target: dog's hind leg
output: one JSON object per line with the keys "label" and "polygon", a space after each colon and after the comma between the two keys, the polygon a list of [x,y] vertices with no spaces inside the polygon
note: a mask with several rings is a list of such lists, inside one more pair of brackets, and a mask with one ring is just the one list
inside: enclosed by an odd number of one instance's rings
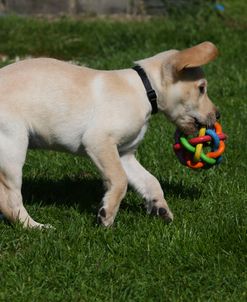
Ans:
{"label": "dog's hind leg", "polygon": [[14,222],[18,221],[23,224],[24,227],[40,227],[44,226],[36,222],[31,218],[23,205],[21,192],[19,187],[14,184],[8,177],[10,176],[8,175],[3,175],[1,172],[0,183],[0,210],[3,214],[9,221]]}
{"label": "dog's hind leg", "polygon": [[161,217],[168,223],[173,220],[173,215],[169,208],[167,203],[165,199],[164,200],[164,195],[160,185],[157,179],[151,174],[140,164],[132,153],[121,156],[121,162],[126,173],[128,178],[128,182],[145,198],[146,202],[146,207],[148,212]]}
{"label": "dog's hind leg", "polygon": [[30,216],[23,205],[21,192],[22,178],[22,168],[24,164],[27,150],[28,140],[26,129],[19,124],[12,122],[11,125],[6,123],[4,125],[0,123],[0,211],[6,218],[12,222],[18,221],[23,224],[24,227],[42,227],[43,225],[34,221]]}

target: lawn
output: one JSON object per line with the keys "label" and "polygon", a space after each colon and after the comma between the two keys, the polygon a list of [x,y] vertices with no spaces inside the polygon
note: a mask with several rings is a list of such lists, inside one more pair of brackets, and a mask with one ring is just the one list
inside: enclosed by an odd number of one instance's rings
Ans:
{"label": "lawn", "polygon": [[147,215],[140,197],[130,190],[123,201],[114,226],[110,230],[96,225],[96,214],[103,190],[99,173],[89,159],[53,152],[29,151],[24,169],[23,192],[25,204],[32,217],[40,222],[52,224],[56,229],[43,231],[22,229],[20,225],[9,225],[0,220],[0,301],[191,301],[247,301],[247,206],[246,160],[247,148],[247,97],[246,81],[247,75],[246,57],[247,41],[247,25],[241,17],[247,5],[242,1],[242,10],[231,15],[228,10],[222,18],[206,10],[193,17],[185,16],[137,20],[91,19],[74,20],[67,18],[55,20],[29,19],[12,16],[0,18],[0,54],[7,55],[0,66],[13,62],[17,57],[38,56],[54,57],[101,69],[131,68],[134,60],[150,56],[164,50],[174,48],[181,49],[206,40],[214,42],[220,50],[219,58],[204,68],[209,82],[209,95],[220,108],[224,132],[228,134],[227,147],[223,162],[217,169],[195,172],[180,165],[172,150],[174,127],[160,114],[152,117],[148,131],[137,155],[142,164],[158,178],[164,190],[166,198],[175,216],[174,222],[166,226],[161,220]]}

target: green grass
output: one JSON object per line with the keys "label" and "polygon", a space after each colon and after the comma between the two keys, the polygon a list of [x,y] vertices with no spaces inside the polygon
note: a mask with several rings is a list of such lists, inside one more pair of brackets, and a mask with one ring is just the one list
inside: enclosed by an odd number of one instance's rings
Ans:
{"label": "green grass", "polygon": [[247,167],[246,120],[247,113],[246,64],[247,34],[245,23],[237,19],[219,18],[210,12],[206,11],[194,17],[157,19],[139,21],[135,20],[118,22],[113,20],[71,20],[66,18],[52,21],[7,17],[0,19],[0,52],[10,57],[3,65],[11,62],[15,56],[50,56],[78,62],[96,68],[123,68],[133,66],[131,61],[150,56],[165,49],[176,48],[181,49],[205,40],[211,40],[218,46],[221,54],[218,60],[205,67],[209,86],[209,94],[221,110],[223,130],[229,135],[224,161],[219,168],[197,173],[182,167],[174,156],[172,149],[174,127],[160,114],[151,119],[148,132],[138,151],[138,157],[143,165],[159,179],[175,218],[174,223],[167,226],[160,220],[146,215],[141,198],[130,190],[122,204],[113,229],[105,229],[96,225],[96,213],[103,191],[99,173],[88,159],[53,152],[29,151],[24,169],[23,195],[27,209],[34,218],[40,222],[52,224],[57,229],[44,231],[24,230],[18,225],[12,226],[0,222],[0,301],[194,301],[247,301],[247,246],[246,233],[247,229],[246,210],[247,193],[246,174]]}

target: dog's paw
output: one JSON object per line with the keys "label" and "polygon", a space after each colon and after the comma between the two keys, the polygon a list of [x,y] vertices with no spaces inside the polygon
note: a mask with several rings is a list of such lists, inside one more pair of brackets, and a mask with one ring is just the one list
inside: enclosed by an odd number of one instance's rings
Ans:
{"label": "dog's paw", "polygon": [[55,227],[51,226],[53,225],[47,224],[43,224],[35,222],[36,223],[29,224],[24,226],[24,227],[34,229],[45,230],[49,229],[50,230],[55,230]]}
{"label": "dog's paw", "polygon": [[47,229],[51,230],[55,230],[57,229],[50,224],[43,224],[42,226],[41,224],[41,229]]}
{"label": "dog's paw", "polygon": [[113,223],[114,221],[114,217],[113,215],[109,215],[109,212],[108,214],[106,208],[102,207],[101,207],[99,211],[97,216],[97,220],[98,224],[100,224],[106,227],[110,227]]}
{"label": "dog's paw", "polygon": [[152,215],[161,217],[167,224],[171,223],[173,220],[173,215],[171,211],[163,207],[161,207],[153,206],[150,213]]}

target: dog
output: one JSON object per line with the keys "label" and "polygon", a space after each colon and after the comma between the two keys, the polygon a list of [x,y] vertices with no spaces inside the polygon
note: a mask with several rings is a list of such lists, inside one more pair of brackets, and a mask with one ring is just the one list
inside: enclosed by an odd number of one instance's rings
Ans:
{"label": "dog", "polygon": [[47,227],[47,225],[39,223],[32,219],[23,205],[21,190],[22,182],[22,170],[28,148],[34,149],[38,148],[70,152],[74,154],[88,154],[101,173],[106,187],[106,192],[102,200],[98,213],[98,221],[107,227],[112,225],[129,183],[144,198],[147,211],[161,217],[167,224],[173,220],[173,214],[169,208],[158,180],[141,165],[135,157],[135,152],[145,133],[152,113],[160,111],[182,131],[187,134],[195,132],[200,125],[213,126],[220,113],[207,95],[207,84],[201,66],[215,59],[218,53],[216,46],[210,42],[205,42],[181,51],[175,50],[166,51],[149,58],[135,62],[135,68],[121,70],[103,71],[78,66],[54,59],[44,58],[28,59],[3,67],[0,71],[0,210],[7,219],[12,222],[19,221],[24,227],[37,228]]}

